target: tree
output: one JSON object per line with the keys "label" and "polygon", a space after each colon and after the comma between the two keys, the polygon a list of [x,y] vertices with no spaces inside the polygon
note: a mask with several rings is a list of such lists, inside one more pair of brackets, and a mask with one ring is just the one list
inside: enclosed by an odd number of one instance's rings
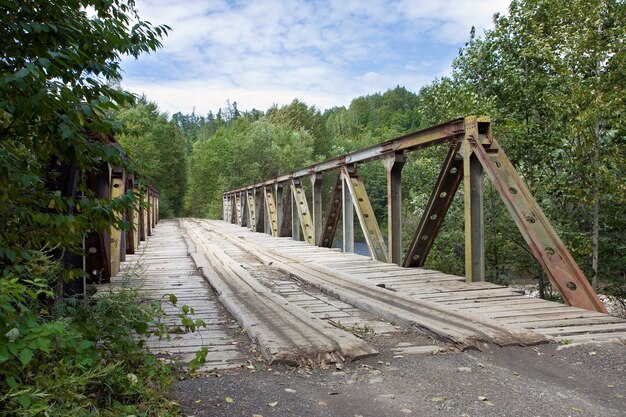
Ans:
{"label": "tree", "polygon": [[173,120],[169,122],[166,114],[159,112],[157,105],[149,102],[142,98],[135,106],[123,109],[116,117],[126,126],[126,132],[118,136],[119,142],[134,160],[141,162],[142,174],[154,184],[160,190],[160,215],[165,218],[182,215],[183,201],[186,188],[187,172],[187,158],[186,141],[178,124]]}
{"label": "tree", "polygon": [[5,1],[0,4],[0,35],[3,40],[0,59],[0,152],[0,217],[3,221],[0,236],[0,261],[5,268],[29,257],[29,251],[50,247],[79,252],[83,234],[88,231],[105,229],[115,218],[114,213],[125,200],[103,202],[88,193],[84,176],[78,175],[76,185],[60,191],[57,185],[77,173],[86,173],[102,161],[133,169],[132,163],[124,158],[120,150],[89,138],[99,134],[115,134],[121,125],[110,116],[116,107],[133,102],[135,96],[112,86],[120,77],[119,60],[122,55],[136,56],[160,47],[160,39],[170,29],[165,26],[154,26],[139,19],[133,1],[62,0],[53,2],[25,1]]}
{"label": "tree", "polygon": [[[483,99],[492,101],[496,108],[496,131],[512,159],[547,212],[581,264],[586,265],[595,287],[601,275],[617,277],[620,270],[624,270],[624,254],[615,257],[616,242],[621,239],[614,225],[624,224],[624,210],[614,208],[624,205],[623,192],[619,190],[624,178],[616,169],[624,160],[624,124],[623,115],[626,96],[623,89],[626,28],[626,17],[623,12],[623,2],[612,0],[573,1],[555,0],[543,1],[512,1],[508,16],[496,16],[494,29],[486,33],[484,39],[471,39],[455,63],[454,81],[461,85],[467,85]],[[603,249],[602,242],[614,242]]]}

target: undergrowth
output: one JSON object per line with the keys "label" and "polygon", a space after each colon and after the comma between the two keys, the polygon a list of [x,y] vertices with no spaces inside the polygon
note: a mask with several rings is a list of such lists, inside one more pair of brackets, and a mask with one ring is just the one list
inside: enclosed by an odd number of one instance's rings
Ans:
{"label": "undergrowth", "polygon": [[[4,269],[0,281],[0,415],[13,416],[177,416],[177,404],[167,399],[167,392],[175,377],[173,368],[147,352],[144,338],[153,335],[164,337],[167,331],[160,302],[143,302],[137,290],[126,289],[87,301],[75,299],[54,303],[51,289],[61,269],[57,263],[42,253],[36,253],[31,259]],[[179,315],[188,329],[204,325],[201,321],[190,320],[188,307]],[[196,365],[204,359],[200,353]]]}

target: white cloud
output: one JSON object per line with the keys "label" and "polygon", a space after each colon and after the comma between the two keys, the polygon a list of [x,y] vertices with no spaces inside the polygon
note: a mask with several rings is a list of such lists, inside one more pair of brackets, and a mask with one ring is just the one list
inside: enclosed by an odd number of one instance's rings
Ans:
{"label": "white cloud", "polygon": [[122,67],[126,70],[124,86],[138,93],[144,92],[164,110],[188,112],[195,106],[199,114],[223,107],[226,100],[237,101],[240,109],[265,109],[275,103],[286,104],[296,97],[321,108],[347,104],[354,97],[402,85],[414,90],[449,71],[451,58],[468,38],[470,26],[475,25],[479,34],[489,23],[494,12],[506,10],[508,0],[458,0],[438,1],[406,0],[402,1],[382,0],[361,1],[349,0],[327,0],[307,1],[289,0],[217,1],[191,0],[183,3],[177,0],[139,0],[138,7],[142,18],[156,24],[166,24],[172,27],[172,33],[163,42],[164,48],[137,61],[124,60]]}

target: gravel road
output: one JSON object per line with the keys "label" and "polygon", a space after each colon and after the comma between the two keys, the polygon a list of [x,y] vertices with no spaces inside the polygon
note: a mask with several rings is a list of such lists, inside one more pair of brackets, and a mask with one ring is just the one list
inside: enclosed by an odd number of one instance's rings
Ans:
{"label": "gravel road", "polygon": [[566,346],[559,350],[555,344],[532,347],[491,347],[486,351],[458,352],[443,346],[444,354],[398,354],[397,347],[408,341],[414,346],[418,340],[425,345],[434,343],[429,339],[413,332],[398,338],[374,338],[372,342],[382,354],[378,356],[328,369],[294,368],[255,363],[243,368],[220,372],[217,376],[204,376],[177,382],[174,393],[180,403],[183,415],[200,417],[217,416],[246,416],[250,417],[293,416],[375,417],[396,416],[517,416],[545,416],[555,417],[578,416],[626,417],[626,345],[620,344]]}

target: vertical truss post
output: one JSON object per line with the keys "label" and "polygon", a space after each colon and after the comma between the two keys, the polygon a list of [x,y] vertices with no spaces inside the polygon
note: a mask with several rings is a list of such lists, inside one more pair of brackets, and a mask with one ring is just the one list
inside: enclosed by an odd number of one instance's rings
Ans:
{"label": "vertical truss post", "polygon": [[355,168],[350,169],[344,166],[342,170],[347,188],[354,204],[354,208],[362,230],[364,234],[372,259],[388,262],[387,249],[368,196],[365,187],[363,179],[357,173]]}
{"label": "vertical truss post", "polygon": [[387,195],[388,217],[388,258],[390,262],[400,265],[402,261],[402,209],[401,186],[401,175],[402,169],[405,163],[405,157],[404,152],[398,152],[389,154],[383,156],[382,161],[387,173]]}
{"label": "vertical truss post", "polygon": [[316,245],[321,246],[321,239],[323,227],[322,222],[322,173],[314,173],[310,177],[312,188],[313,212],[312,220],[315,234],[314,237]]}
{"label": "vertical truss post", "polygon": [[248,226],[248,212],[247,203],[246,192],[245,190],[240,192],[240,210],[241,214],[240,225],[241,226],[243,227]]}
{"label": "vertical truss post", "polygon": [[227,198],[227,194],[223,194],[223,202],[222,217],[225,222],[228,222],[228,209]]}
{"label": "vertical truss post", "polygon": [[284,221],[283,216],[283,207],[284,187],[282,183],[277,183],[273,185],[276,207],[276,214],[277,224],[278,236],[282,236],[281,233],[281,226]]}
{"label": "vertical truss post", "polygon": [[285,183],[282,187],[282,192],[280,198],[282,207],[281,212],[281,219],[280,223],[279,236],[284,237],[288,236],[292,236],[292,223],[293,219],[292,214],[292,197],[289,183]]}
{"label": "vertical truss post", "polygon": [[229,203],[230,203],[229,209],[230,215],[229,221],[231,224],[236,222],[237,215],[236,210],[236,199],[234,194],[231,194]]}
{"label": "vertical truss post", "polygon": [[338,173],[336,181],[331,191],[331,196],[321,236],[319,246],[328,248],[332,247],[334,238],[335,237],[342,206],[342,175]]}
{"label": "vertical truss post", "polygon": [[460,146],[460,141],[453,141],[450,147],[439,174],[415,234],[411,242],[403,263],[404,267],[422,267],[440,229],[457,190],[463,177],[463,158],[458,155],[458,150]]}
{"label": "vertical truss post", "polygon": [[[349,179],[344,174],[344,168],[341,169],[342,187],[342,205],[343,211],[342,215],[343,237],[343,243],[342,248],[343,252],[354,252],[354,214],[353,201],[350,195],[348,183]],[[349,168],[353,171],[354,167]]]}
{"label": "vertical truss post", "polygon": [[255,187],[253,190],[254,205],[255,209],[256,223],[256,231],[261,233],[265,233],[265,219],[264,198],[263,191],[260,189]]}
{"label": "vertical truss post", "polygon": [[151,191],[151,187],[147,187],[146,192],[146,230],[147,236],[151,236],[152,234],[152,229],[151,208],[151,199],[152,195]]}
{"label": "vertical truss post", "polygon": [[257,231],[256,212],[256,204],[254,196],[254,190],[245,190],[248,210],[248,227],[253,231]]}
{"label": "vertical truss post", "polygon": [[[109,231],[110,241],[110,265],[111,277],[119,273],[122,241],[122,231],[116,227],[111,226]],[[124,177],[123,170],[114,170],[111,179],[111,199],[118,199],[125,193],[124,186]],[[119,219],[120,215],[116,213],[116,217]]]}
{"label": "vertical truss post", "polygon": [[[289,200],[291,208],[291,235],[293,240],[300,241],[301,236],[300,233],[300,218],[298,214],[298,209],[296,200],[293,196],[293,192],[290,190],[289,196]],[[291,188],[291,184],[288,186]]]}
{"label": "vertical truss post", "polygon": [[504,203],[537,261],[541,264],[552,284],[556,288],[567,303],[573,306],[593,311],[607,313],[607,310],[576,263],[564,244],[553,229],[545,215],[521,178],[494,138],[490,146],[487,150],[481,142],[475,141],[470,144],[474,147],[474,152],[494,186],[498,191]]}
{"label": "vertical truss post", "polygon": [[241,210],[241,198],[240,193],[235,193],[234,197],[235,203],[235,219],[234,223],[240,226],[241,226],[241,219],[242,215]]}
{"label": "vertical truss post", "polygon": [[265,189],[265,206],[268,217],[270,230],[269,230],[272,236],[277,237],[278,235],[278,223],[276,202],[274,194],[271,186],[267,186]]}
{"label": "vertical truss post", "polygon": [[315,243],[315,232],[313,227],[313,223],[308,206],[305,192],[299,179],[291,179],[291,188],[294,200],[296,201],[297,213],[304,239],[308,243],[314,245]]}
{"label": "vertical truss post", "polygon": [[462,144],[463,158],[464,207],[465,239],[465,273],[467,282],[480,282],[485,280],[484,224],[483,209],[483,176],[482,167],[476,156],[472,151],[471,142],[479,140],[478,119],[474,116],[465,118],[465,136]]}

